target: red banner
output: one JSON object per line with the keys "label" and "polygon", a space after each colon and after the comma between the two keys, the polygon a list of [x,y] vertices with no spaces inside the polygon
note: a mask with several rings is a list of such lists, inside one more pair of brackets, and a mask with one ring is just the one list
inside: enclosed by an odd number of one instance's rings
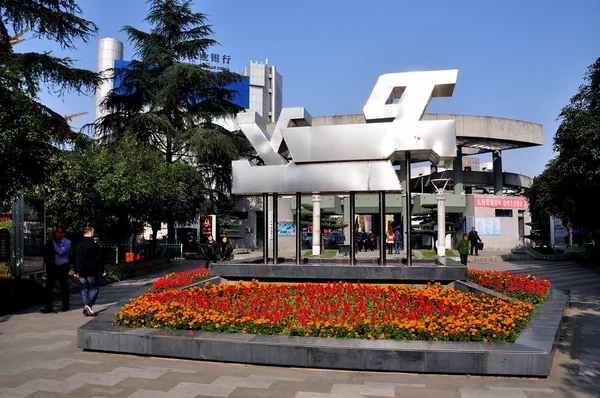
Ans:
{"label": "red banner", "polygon": [[499,208],[512,209],[526,209],[526,200],[518,198],[498,198],[480,197],[476,197],[474,203],[475,207]]}

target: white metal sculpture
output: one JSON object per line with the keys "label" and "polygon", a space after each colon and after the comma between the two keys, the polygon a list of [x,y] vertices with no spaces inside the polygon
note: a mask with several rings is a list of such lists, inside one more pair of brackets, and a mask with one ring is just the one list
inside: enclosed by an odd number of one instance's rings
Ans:
{"label": "white metal sculpture", "polygon": [[395,73],[380,76],[363,110],[367,124],[311,126],[311,115],[303,108],[284,108],[272,136],[267,132],[265,120],[254,113],[240,113],[235,121],[254,147],[265,165],[256,165],[244,160],[232,162],[233,182],[232,193],[240,195],[254,195],[268,193],[293,194],[299,192],[343,193],[348,192],[401,191],[400,182],[391,162],[404,159],[405,153],[410,152],[412,161],[430,161],[435,164],[448,165],[456,155],[455,120],[425,121],[421,120],[432,97],[451,96],[457,79],[458,70]]}

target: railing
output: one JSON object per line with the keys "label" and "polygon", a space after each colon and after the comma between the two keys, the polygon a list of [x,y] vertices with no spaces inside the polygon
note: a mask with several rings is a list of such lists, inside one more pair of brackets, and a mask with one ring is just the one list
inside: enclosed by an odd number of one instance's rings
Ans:
{"label": "railing", "polygon": [[126,263],[140,261],[146,259],[152,259],[163,258],[167,259],[174,258],[183,258],[183,245],[180,243],[171,244],[167,243],[157,243],[154,254],[153,254],[150,242],[137,245],[126,245],[104,244],[100,245],[102,257],[106,263],[113,263],[117,264],[122,263]]}

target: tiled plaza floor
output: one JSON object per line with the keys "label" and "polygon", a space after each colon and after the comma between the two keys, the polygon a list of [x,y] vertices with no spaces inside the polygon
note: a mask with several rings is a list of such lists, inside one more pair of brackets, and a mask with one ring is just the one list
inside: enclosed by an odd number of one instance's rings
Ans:
{"label": "tiled plaza floor", "polygon": [[[76,329],[87,321],[78,308],[79,296],[72,296],[73,310],[67,313],[41,314],[35,308],[0,318],[0,397],[199,397],[345,398],[373,397],[436,398],[536,398],[554,397],[559,398],[600,397],[600,274],[571,262],[528,262],[469,263],[474,268],[507,270],[538,275],[550,279],[555,287],[572,290],[572,301],[551,376],[547,379],[537,379],[384,373],[375,373],[284,368],[176,360],[81,351],[76,346]],[[155,277],[150,276],[102,287],[96,308],[101,310],[130,295]],[[198,267],[200,262],[187,260],[175,264],[173,271]]]}

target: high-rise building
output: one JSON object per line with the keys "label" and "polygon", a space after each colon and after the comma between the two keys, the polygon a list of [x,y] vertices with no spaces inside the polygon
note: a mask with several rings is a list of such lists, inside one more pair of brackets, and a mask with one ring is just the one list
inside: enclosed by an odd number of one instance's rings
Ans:
{"label": "high-rise building", "polygon": [[98,41],[97,60],[96,72],[102,73],[102,77],[105,78],[96,90],[95,97],[95,119],[101,118],[104,114],[101,105],[103,100],[110,90],[112,90],[114,84],[112,75],[109,70],[115,67],[115,61],[123,60],[124,54],[124,45],[120,40],[112,38],[104,38]]}
{"label": "high-rise building", "polygon": [[249,77],[249,93],[250,97],[249,110],[256,112],[270,123],[277,121],[282,109],[282,77],[277,71],[275,66],[268,66],[268,60],[264,63],[252,62],[244,68],[243,75]]}
{"label": "high-rise building", "polygon": [[[231,101],[248,110],[256,112],[269,122],[276,122],[282,109],[282,76],[276,70],[276,66],[268,66],[268,61],[264,63],[251,62],[244,69],[242,75],[246,77],[241,81],[231,85],[227,88],[237,91],[237,96]],[[96,71],[103,74],[104,80],[98,88],[95,95],[95,120],[104,115],[101,104],[108,92],[119,84],[110,73],[110,69],[126,67],[130,62],[124,60],[124,46],[122,42],[113,38],[105,38],[98,41],[97,65]],[[233,120],[220,122],[225,128],[234,128]],[[218,70],[224,67],[216,67],[212,68]]]}

